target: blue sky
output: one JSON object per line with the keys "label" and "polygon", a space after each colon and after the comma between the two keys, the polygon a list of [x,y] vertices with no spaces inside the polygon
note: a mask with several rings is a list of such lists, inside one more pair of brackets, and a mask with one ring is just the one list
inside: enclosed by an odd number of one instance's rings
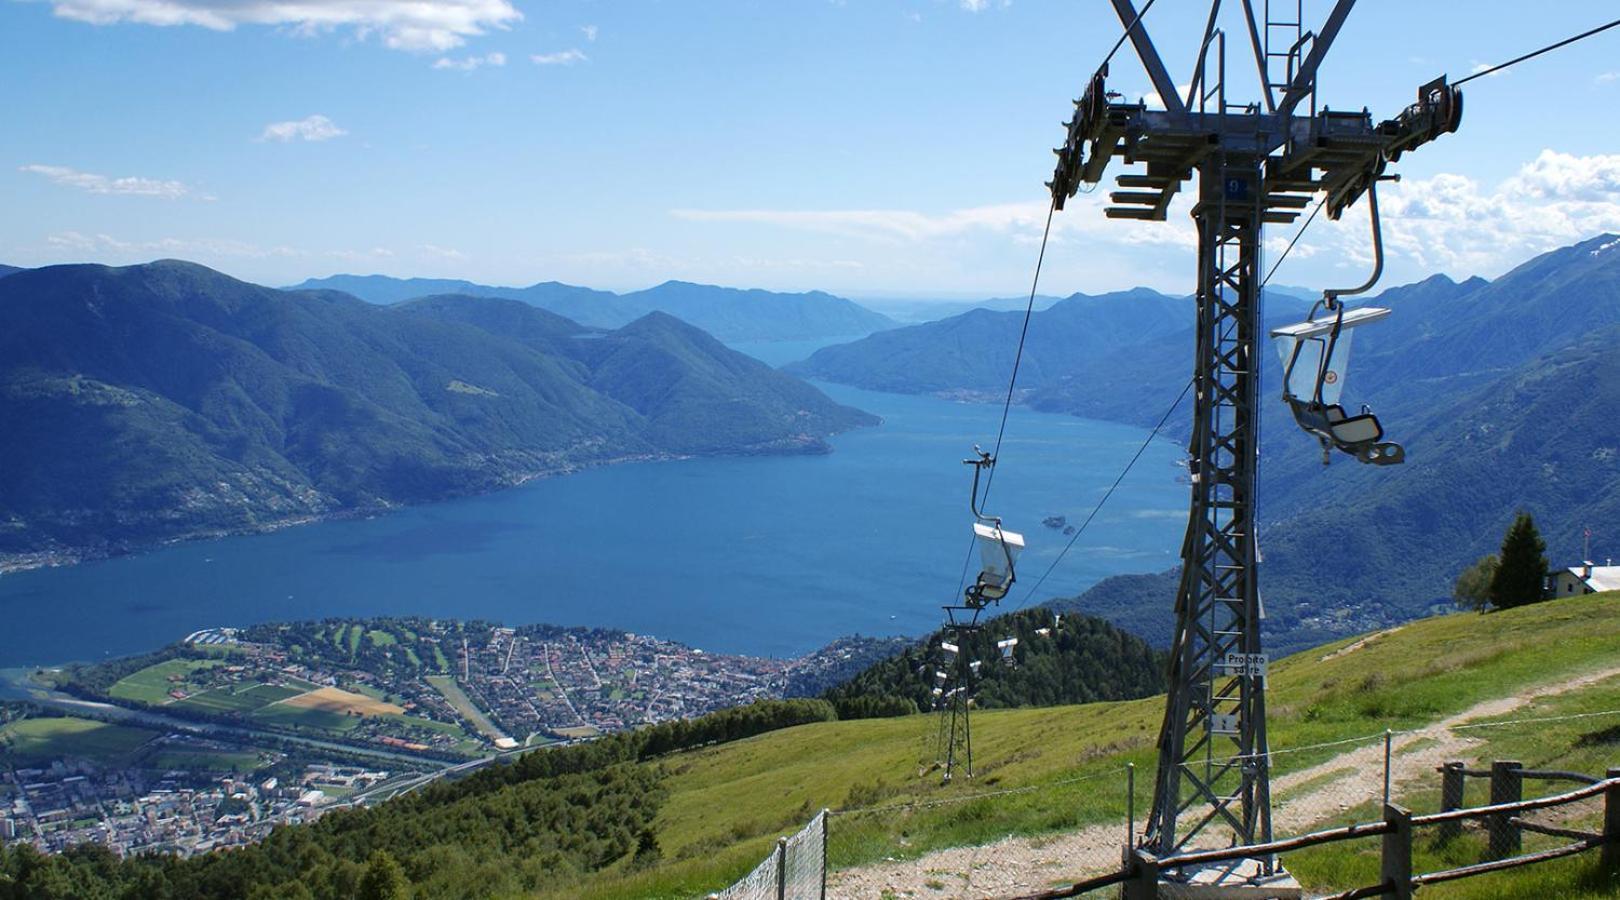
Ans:
{"label": "blue sky", "polygon": [[[624,0],[416,0],[0,0],[0,79],[8,109],[0,159],[0,261],[21,265],[182,257],[271,285],[342,271],[456,277],[506,284],[554,279],[619,290],[672,278],[782,289],[822,288],[855,296],[1011,296],[1027,290],[1046,202],[1043,186],[1071,99],[1122,30],[1105,0]],[[1469,85],[1463,128],[1400,162],[1404,181],[1384,191],[1392,250],[1386,285],[1442,272],[1493,276],[1534,254],[1620,225],[1620,29]],[[1412,99],[1417,85],[1443,72],[1457,77],[1614,17],[1613,2],[1443,4],[1361,0],[1322,74],[1323,102],[1389,117]],[[1181,292],[1192,284],[1192,233],[1182,205],[1165,225],[1104,221],[1097,194],[1060,213],[1041,292],[1101,291],[1141,284]],[[1276,279],[1291,284],[1358,283],[1366,265],[1365,213],[1354,209],[1339,225],[1315,225]],[[1146,19],[1177,81],[1185,82],[1207,2],[1159,0]],[[1116,57],[1111,84],[1135,97],[1148,85],[1128,47]],[[1308,21],[1326,15],[1326,0],[1306,0]],[[1242,43],[1229,67],[1246,77]],[[1274,248],[1291,232],[1273,228]]]}

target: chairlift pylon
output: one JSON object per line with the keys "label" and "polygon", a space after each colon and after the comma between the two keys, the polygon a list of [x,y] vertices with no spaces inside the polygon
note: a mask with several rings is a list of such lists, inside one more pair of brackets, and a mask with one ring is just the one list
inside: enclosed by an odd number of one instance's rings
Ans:
{"label": "chairlift pylon", "polygon": [[1324,465],[1328,464],[1333,448],[1350,455],[1366,464],[1389,465],[1405,462],[1405,449],[1398,443],[1383,441],[1384,431],[1378,419],[1365,404],[1354,416],[1346,412],[1341,401],[1354,327],[1382,320],[1390,315],[1390,309],[1378,307],[1345,308],[1340,298],[1366,292],[1379,280],[1384,265],[1375,177],[1367,188],[1374,254],[1374,269],[1367,281],[1355,288],[1325,291],[1303,322],[1272,329],[1271,333],[1284,364],[1283,393],[1298,426],[1321,441]]}

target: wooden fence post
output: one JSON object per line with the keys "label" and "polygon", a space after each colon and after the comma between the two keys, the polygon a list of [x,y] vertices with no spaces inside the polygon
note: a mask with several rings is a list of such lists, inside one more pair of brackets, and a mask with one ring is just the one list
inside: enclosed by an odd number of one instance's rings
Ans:
{"label": "wooden fence post", "polygon": [[1145,850],[1136,849],[1131,862],[1131,876],[1123,885],[1123,900],[1155,900],[1158,896],[1158,887],[1160,871],[1157,858]]}
{"label": "wooden fence post", "polygon": [[1391,829],[1383,834],[1382,841],[1381,879],[1386,889],[1383,896],[1403,900],[1411,900],[1413,895],[1412,874],[1412,828],[1410,811],[1387,802],[1384,806],[1384,819]]}
{"label": "wooden fence post", "polygon": [[[1521,848],[1521,832],[1510,820],[1514,817],[1511,813],[1499,813],[1488,816],[1488,859],[1498,860],[1517,855]],[[1522,779],[1518,770],[1522,769],[1521,762],[1499,760],[1492,763],[1490,782],[1490,805],[1518,802],[1522,799]]]}
{"label": "wooden fence post", "polygon": [[[1444,812],[1461,809],[1464,803],[1466,778],[1463,761],[1449,761],[1443,764],[1441,771],[1442,778],[1440,811]],[[1437,830],[1437,837],[1442,842],[1452,840],[1461,834],[1461,823],[1457,821],[1448,821],[1440,824]]]}
{"label": "wooden fence post", "polygon": [[1604,842],[1600,852],[1603,869],[1611,878],[1620,874],[1620,768],[1609,768],[1606,772],[1606,777],[1610,782],[1604,793],[1605,806],[1603,832]]}

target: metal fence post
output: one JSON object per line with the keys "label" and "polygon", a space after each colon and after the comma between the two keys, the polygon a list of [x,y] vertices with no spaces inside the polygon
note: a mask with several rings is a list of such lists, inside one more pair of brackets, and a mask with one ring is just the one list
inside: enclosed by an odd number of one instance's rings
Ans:
{"label": "metal fence post", "polygon": [[[1522,779],[1518,770],[1523,768],[1519,761],[1499,760],[1492,763],[1490,782],[1490,805],[1519,802],[1522,798]],[[1498,860],[1517,855],[1521,848],[1521,835],[1519,829],[1511,823],[1512,813],[1498,813],[1490,816],[1488,822],[1489,831],[1488,858]]]}
{"label": "metal fence post", "polygon": [[824,807],[820,813],[821,823],[821,861],[820,884],[818,897],[822,900],[826,899],[826,886],[829,867],[828,848],[828,835],[830,824],[830,811]]}
{"label": "metal fence post", "polygon": [[1384,763],[1382,800],[1386,806],[1390,803],[1391,797],[1392,736],[1392,729],[1386,728],[1384,735]]}
{"label": "metal fence post", "polygon": [[1131,870],[1130,878],[1123,883],[1123,900],[1154,900],[1158,897],[1159,867],[1157,857],[1145,850],[1137,848],[1132,855],[1130,866]]}
{"label": "metal fence post", "polygon": [[1605,774],[1609,782],[1604,793],[1605,806],[1603,832],[1604,842],[1601,849],[1601,860],[1604,871],[1612,877],[1620,872],[1620,768],[1609,768]]}
{"label": "metal fence post", "polygon": [[[1464,771],[1465,765],[1462,761],[1448,761],[1441,766],[1441,790],[1440,811],[1444,812],[1462,809],[1464,802],[1466,778]],[[1461,835],[1461,822],[1453,820],[1441,823],[1437,830],[1437,838],[1444,843]]]}
{"label": "metal fence post", "polygon": [[777,900],[786,900],[787,892],[787,870],[786,859],[787,837],[779,837],[775,851],[777,875]]}
{"label": "metal fence post", "polygon": [[1403,900],[1409,900],[1413,897],[1412,872],[1412,828],[1410,811],[1387,802],[1384,806],[1384,818],[1391,828],[1382,836],[1381,877],[1385,890],[1383,896]]}
{"label": "metal fence post", "polygon": [[1134,763],[1126,763],[1127,783],[1127,831],[1125,845],[1128,850],[1134,843]]}

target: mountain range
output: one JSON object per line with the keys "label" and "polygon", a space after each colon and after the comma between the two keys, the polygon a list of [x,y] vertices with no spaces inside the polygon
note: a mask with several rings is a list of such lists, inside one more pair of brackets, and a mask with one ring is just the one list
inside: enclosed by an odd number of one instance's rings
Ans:
{"label": "mountain range", "polygon": [[[791,372],[868,389],[904,393],[944,393],[998,395],[1005,391],[1023,327],[1023,311],[974,310],[941,320],[879,332],[855,342],[822,348],[806,360],[786,367]],[[1191,308],[1190,302],[1143,288],[1095,296],[1075,294],[1033,314],[1020,366],[1020,386],[1036,390],[1063,382],[1078,360],[1110,354],[1113,348],[1136,345],[1178,333],[1186,324]]]}
{"label": "mountain range", "polygon": [[[1458,570],[1496,547],[1517,508],[1527,509],[1540,521],[1555,566],[1578,558],[1582,528],[1593,525],[1600,544],[1620,545],[1620,534],[1604,526],[1620,517],[1620,320],[1620,237],[1604,235],[1539,256],[1493,281],[1437,277],[1387,290],[1367,303],[1390,307],[1395,315],[1357,336],[1345,396],[1346,404],[1368,403],[1410,455],[1402,467],[1366,467],[1342,457],[1324,471],[1316,442],[1296,428],[1279,396],[1280,362],[1269,350],[1263,358],[1261,550],[1264,556],[1268,631],[1292,648],[1370,626],[1393,624],[1445,604]],[[1019,398],[1034,408],[1148,426],[1158,421],[1187,382],[1194,337],[1191,301],[1134,290],[1100,297],[1076,296],[1033,315],[1019,379]],[[822,350],[790,369],[798,374],[883,390],[950,394],[1004,391],[1023,313],[978,311],[946,320],[901,328]],[[1134,604],[1166,605],[1168,579],[1151,576],[1099,585],[1098,593],[1064,605],[1109,616],[1127,627],[1140,626]],[[1306,302],[1293,291],[1266,297],[1267,327],[1302,317]],[[1173,437],[1186,437],[1186,406],[1165,429]]]}
{"label": "mountain range", "polygon": [[438,296],[382,307],[334,291],[281,291],[248,284],[192,263],[162,261],[138,266],[67,265],[25,270],[0,279],[0,551],[10,558],[97,555],[186,536],[258,529],[338,513],[364,512],[480,491],[608,461],[689,455],[826,452],[825,435],[877,421],[873,416],[835,403],[813,387],[732,350],[690,324],[656,311],[611,331],[589,327],[521,302],[488,297]]}
{"label": "mountain range", "polygon": [[616,328],[656,311],[671,314],[726,342],[805,340],[859,336],[895,326],[894,320],[843,298],[822,292],[780,293],[669,281],[649,289],[623,294],[546,281],[526,287],[498,287],[457,280],[341,275],[302,282],[291,290],[338,290],[376,304],[391,304],[425,296],[451,294],[518,300],[593,327]]}

